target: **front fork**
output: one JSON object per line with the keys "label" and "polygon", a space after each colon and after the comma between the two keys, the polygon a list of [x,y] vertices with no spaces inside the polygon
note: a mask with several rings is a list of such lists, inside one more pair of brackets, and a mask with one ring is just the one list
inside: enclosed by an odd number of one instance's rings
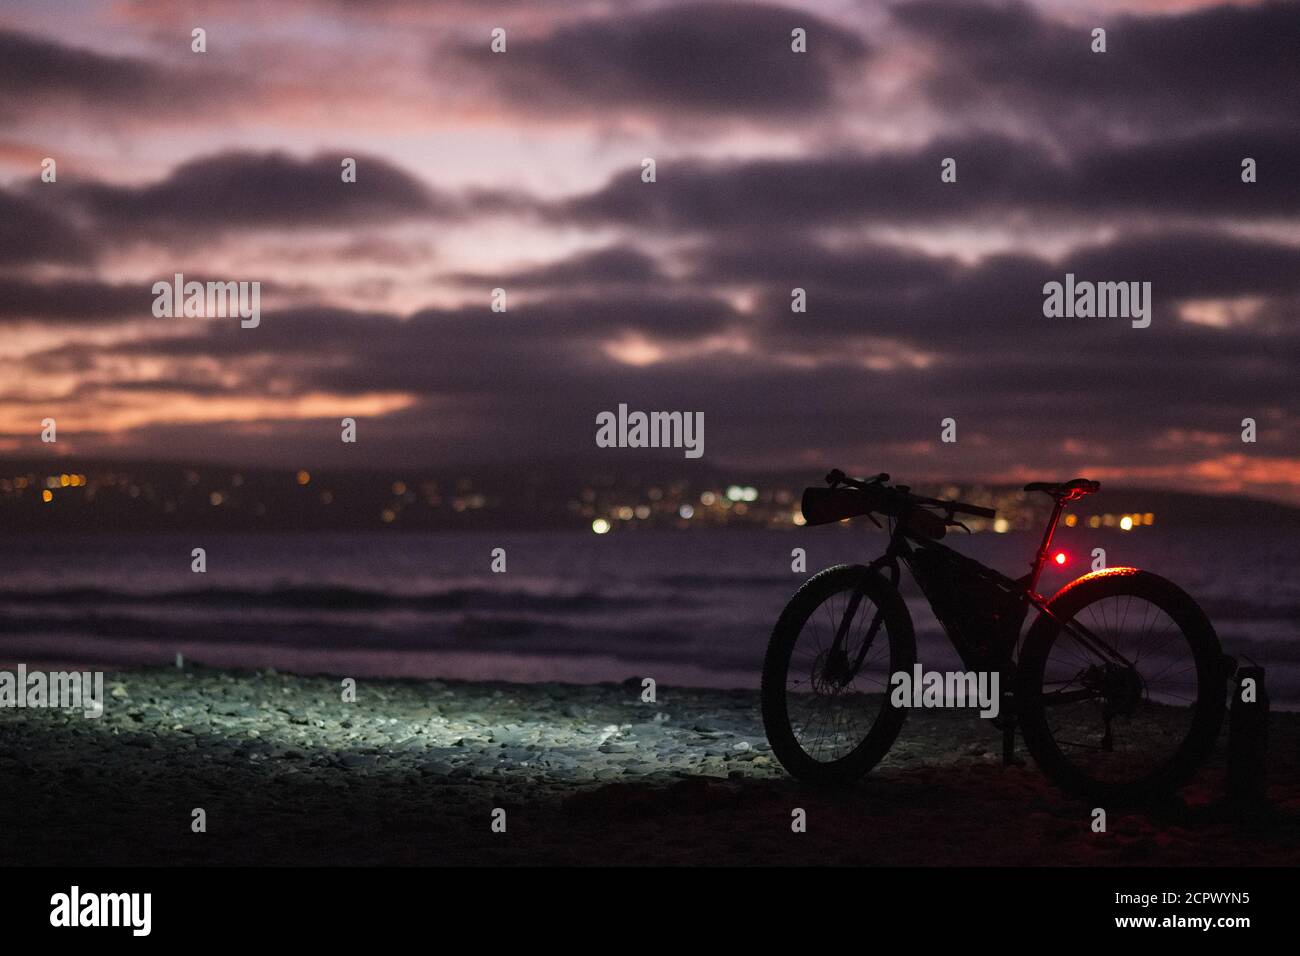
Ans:
{"label": "front fork", "polygon": [[[848,664],[844,646],[848,631],[860,605],[863,595],[862,590],[854,590],[845,610],[828,654],[828,661],[845,660],[846,666],[841,687],[847,685],[857,675],[883,623],[884,608],[878,607],[860,648],[853,662]],[[868,567],[868,573],[873,573],[882,568],[889,568],[891,585],[897,590],[900,578],[900,569],[897,561],[891,554],[886,554],[872,562]]]}
{"label": "front fork", "polygon": [[[1000,719],[995,722],[1001,726],[1003,747],[1003,765],[1008,766],[1017,763],[1015,748],[1016,717],[1014,695],[1010,692],[1014,681],[1013,673],[1003,669],[1003,676],[1007,681],[1002,693]],[[841,657],[846,657],[843,650],[849,628],[855,617],[864,593],[855,589],[842,617],[828,655],[828,660],[837,660]],[[847,669],[844,679],[845,685],[851,681],[858,672],[878,633],[883,620],[883,609],[877,608],[875,615],[853,663]],[[892,587],[897,588],[900,580],[900,569],[896,559],[887,554],[873,561],[868,567],[870,573],[887,567]]]}

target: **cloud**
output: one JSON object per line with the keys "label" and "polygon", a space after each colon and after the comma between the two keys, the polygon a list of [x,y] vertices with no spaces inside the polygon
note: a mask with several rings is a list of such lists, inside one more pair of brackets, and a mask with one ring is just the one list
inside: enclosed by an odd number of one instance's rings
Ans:
{"label": "cloud", "polygon": [[[1169,441],[1171,429],[1233,437],[1246,415],[1268,423],[1269,456],[1300,437],[1293,373],[1300,355],[1300,134],[1283,91],[1295,88],[1295,61],[1277,55],[1295,14],[1278,6],[1106,17],[1110,53],[1091,55],[1086,16],[1064,7],[876,2],[804,9],[737,4],[531,5],[314,4],[312,18],[283,17],[283,4],[222,1],[205,5],[222,40],[205,59],[182,55],[186,21],[164,5],[114,9],[92,51],[0,31],[0,93],[24,113],[17,140],[41,145],[5,167],[30,177],[33,156],[59,156],[60,182],[0,188],[0,316],[10,334],[4,408],[64,414],[103,433],[77,435],[82,449],[296,464],[356,454],[337,440],[337,410],[360,409],[366,463],[579,460],[594,454],[594,413],[617,406],[704,411],[710,461],[773,466],[798,461],[964,477],[1022,468],[1058,475],[1100,463],[1118,474],[1174,469],[1219,446]],[[281,283],[254,330],[226,320],[152,320],[150,279],[245,272],[253,262]],[[1121,320],[1052,320],[1042,316],[1042,285],[1070,271],[1085,279],[1152,281],[1156,311],[1150,330]],[[467,290],[508,289],[510,313],[490,313],[484,297]],[[430,38],[459,46],[431,78]],[[958,418],[959,445],[938,448],[938,421]],[[488,53],[489,26],[510,28],[508,54]],[[789,52],[793,27],[809,29],[809,54]],[[358,183],[341,183],[340,159],[360,159]],[[658,182],[641,183],[639,159],[658,157]],[[1240,182],[1244,156],[1258,160],[1259,182]],[[940,182],[940,160],[957,159],[958,182]],[[793,287],[807,289],[808,312],[790,312]],[[204,67],[226,71],[227,85],[206,86]]]}
{"label": "cloud", "polygon": [[453,281],[465,285],[531,289],[561,289],[577,287],[586,289],[609,285],[637,285],[664,281],[666,277],[653,257],[630,246],[615,246],[583,253],[555,262],[528,268],[491,274],[477,273],[459,273],[450,277]]}
{"label": "cloud", "polygon": [[147,285],[113,284],[90,280],[65,280],[41,282],[0,277],[0,321],[25,320],[39,320],[45,322],[75,322],[100,319],[114,319],[129,316],[150,317],[152,298]]}
{"label": "cloud", "polygon": [[[25,197],[0,189],[0,265],[24,264],[49,262],[88,263],[93,257],[93,245],[78,228],[61,215],[50,211],[50,199],[56,194],[52,192]],[[40,184],[35,189],[56,190],[55,184]]]}
{"label": "cloud", "polygon": [[[872,336],[892,338],[955,361],[1006,361],[1023,350],[1035,364],[1047,353],[1055,361],[1108,362],[1108,356],[1158,341],[1161,354],[1174,366],[1178,360],[1227,360],[1237,353],[1254,360],[1279,347],[1278,332],[1286,332],[1286,341],[1300,342],[1300,328],[1292,328],[1266,309],[1257,309],[1253,319],[1243,319],[1230,334],[1214,334],[1179,320],[1179,311],[1186,302],[1253,296],[1268,302],[1285,303],[1300,295],[1300,246],[1198,231],[1130,235],[1113,241],[1078,246],[1055,260],[1021,254],[995,254],[970,265],[876,244],[831,248],[800,242],[797,254],[812,260],[825,256],[821,269],[810,269],[799,283],[808,294],[808,314],[790,314],[790,283],[801,277],[778,266],[765,276],[760,263],[781,260],[776,240],[759,240],[754,246],[763,253],[749,258],[739,245],[720,257],[702,260],[698,283],[723,285],[746,282],[759,291],[765,334],[780,337],[769,343],[773,349],[794,348],[824,339],[841,346],[846,338]],[[1061,280],[1068,271],[1082,280],[1151,282],[1158,317],[1145,338],[1121,320],[1047,320],[1042,314],[1044,283]],[[1219,343],[1199,352],[1208,340]]]}
{"label": "cloud", "polygon": [[[806,11],[778,6],[697,3],[668,6],[641,12],[617,11],[614,15],[568,22],[537,38],[524,36],[510,39],[506,55],[492,54],[485,38],[479,46],[458,48],[460,58],[493,73],[498,92],[512,105],[526,112],[599,114],[613,108],[649,113],[666,120],[681,114],[728,116],[789,121],[827,109],[836,101],[836,80],[863,68],[871,52],[860,36]],[[807,30],[808,53],[792,53],[792,31],[797,27]]]}
{"label": "cloud", "polygon": [[[461,202],[428,187],[387,160],[348,151],[299,159],[284,153],[225,152],[185,162],[160,181],[142,186],[120,186],[95,181],[69,186],[70,201],[99,221],[101,232],[202,234],[211,231],[276,228],[289,229],[386,223],[398,220],[452,218],[466,211]],[[358,166],[356,183],[342,182],[342,158],[356,158]]]}
{"label": "cloud", "polygon": [[234,93],[243,86],[237,79],[212,73],[204,69],[183,70],[131,56],[112,56],[63,44],[57,41],[7,29],[0,29],[0,115],[13,119],[30,113],[33,109],[75,107],[90,115],[106,109],[105,117],[113,116],[115,107],[129,107],[134,113],[174,115],[193,109],[195,105]]}
{"label": "cloud", "polygon": [[[552,221],[584,224],[614,222],[645,228],[718,232],[756,228],[810,229],[819,226],[874,222],[898,224],[969,222],[983,216],[1000,223],[1017,210],[1052,214],[1058,224],[1112,218],[1163,216],[1279,217],[1300,214],[1300,182],[1286,172],[1300,164],[1300,130],[1293,126],[1217,131],[1151,143],[1090,147],[1067,156],[1030,141],[994,134],[938,139],[917,148],[892,152],[712,162],[686,159],[659,164],[655,184],[641,183],[639,166],[615,173],[601,189],[554,203],[545,213]],[[1257,160],[1260,181],[1243,184],[1241,160],[1248,156]],[[940,177],[942,159],[956,160],[957,182],[944,184]]]}
{"label": "cloud", "polygon": [[[1278,430],[1295,427],[1290,384],[1300,352],[1300,329],[1282,320],[1300,301],[1300,248],[1206,233],[1172,233],[1083,246],[1056,262],[1032,256],[994,256],[972,265],[881,244],[804,248],[789,268],[808,263],[809,312],[791,314],[780,236],[754,236],[748,256],[742,242],[698,259],[690,280],[665,287],[646,285],[615,294],[593,294],[581,278],[588,253],[557,262],[549,274],[574,276],[574,284],[504,315],[476,308],[421,310],[408,315],[317,307],[267,311],[258,330],[243,330],[234,322],[197,323],[191,334],[51,350],[48,367],[90,369],[85,378],[110,383],[128,378],[114,369],[154,369],[159,389],[195,384],[194,401],[212,393],[214,368],[222,369],[221,387],[251,399],[323,393],[344,406],[376,391],[409,396],[410,406],[367,425],[374,455],[407,461],[413,449],[433,444],[447,460],[481,462],[511,456],[589,454],[593,414],[624,401],[639,407],[706,411],[714,456],[771,467],[803,453],[850,463],[868,447],[896,462],[921,462],[904,448],[935,433],[941,417],[957,417],[965,437],[963,467],[1108,462],[1118,469],[1145,459],[1175,419],[1211,431],[1275,410]],[[1068,268],[1088,277],[1153,281],[1158,312],[1150,330],[1135,330],[1123,319],[1052,320],[1042,316],[1042,284]],[[1251,288],[1267,302],[1257,322],[1217,329],[1178,321],[1181,301],[1232,294]],[[748,284],[759,294],[748,312],[698,290]],[[642,343],[644,361],[627,361],[613,345],[631,336]],[[1163,464],[1194,459],[1202,450],[1192,447],[1160,451]],[[284,456],[322,453],[307,441],[281,450]],[[227,435],[222,447],[237,448],[244,439]],[[1073,453],[1052,443],[1077,438]],[[132,391],[150,388],[148,381],[133,380]]]}
{"label": "cloud", "polygon": [[[1095,18],[1070,25],[1054,21],[1023,2],[999,4],[920,0],[892,7],[896,20],[934,48],[935,68],[927,83],[932,102],[949,115],[972,109],[991,115],[1001,111],[1063,130],[1078,126],[1096,134],[1151,132],[1228,123],[1290,122],[1295,114],[1288,97],[1278,92],[1300,88],[1300,58],[1295,57],[1294,38],[1300,34],[1300,4],[1267,2],[1256,6],[1217,6],[1184,13]],[[1096,25],[1107,29],[1107,52],[1091,52],[1091,30]]]}

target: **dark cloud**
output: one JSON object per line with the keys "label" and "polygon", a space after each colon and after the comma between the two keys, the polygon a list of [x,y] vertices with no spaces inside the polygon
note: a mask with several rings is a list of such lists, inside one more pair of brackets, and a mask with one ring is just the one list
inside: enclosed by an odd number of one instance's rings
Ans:
{"label": "dark cloud", "polygon": [[0,91],[17,96],[35,96],[64,93],[91,101],[110,102],[126,99],[152,98],[164,77],[159,68],[145,61],[126,57],[110,57],[88,50],[71,48],[50,40],[0,28]]}
{"label": "dark cloud", "polygon": [[[320,154],[304,161],[283,153],[230,152],[196,159],[181,165],[162,181],[139,187],[91,183],[70,186],[70,200],[100,221],[103,231],[199,233],[254,228],[300,228],[367,224],[422,217],[453,217],[465,211],[458,201],[431,190],[409,174],[384,159],[347,152]],[[358,160],[357,182],[343,183],[341,162],[346,157]]]}
{"label": "dark cloud", "polygon": [[[956,218],[983,208],[1000,206],[1007,191],[1003,185],[1012,181],[1031,194],[1044,194],[1050,186],[1050,160],[1034,147],[1008,140],[991,138],[963,143],[939,142],[922,151],[871,156],[851,155],[716,162],[684,161],[659,164],[656,183],[641,183],[639,166],[617,173],[598,191],[559,203],[551,212],[556,219],[583,222],[614,221],[655,228],[692,228],[718,230],[757,227],[801,229],[810,225],[880,219],[914,220],[938,217]],[[940,159],[955,155],[959,157],[959,181],[980,182],[980,189],[967,189],[940,182]]]}
{"label": "dark cloud", "polygon": [[850,246],[829,246],[801,233],[761,232],[701,243],[692,257],[693,281],[708,284],[778,283],[789,296],[787,287],[814,287],[820,290],[848,290],[858,293],[905,295],[951,281],[961,269],[953,259],[929,255],[909,248],[878,243],[856,243]]}
{"label": "dark cloud", "polygon": [[[153,313],[155,294],[152,290],[155,281],[173,282],[174,272],[149,280],[130,283],[112,283],[94,279],[33,280],[26,278],[0,276],[0,322],[32,320],[48,323],[82,323],[103,320],[140,320],[157,321]],[[276,283],[260,281],[260,296],[266,296],[295,292]],[[226,281],[214,276],[190,273],[185,275],[186,282]]]}
{"label": "dark cloud", "polygon": [[[671,116],[681,113],[790,119],[827,108],[834,102],[837,77],[861,68],[869,56],[868,46],[859,36],[804,10],[751,4],[700,3],[675,5],[644,12],[614,11],[613,15],[566,23],[542,38],[510,38],[506,56],[493,55],[485,43],[460,50],[460,56],[492,72],[498,88],[509,102],[528,110],[597,112],[614,107]],[[799,26],[808,32],[808,53],[792,53],[792,31]]]}
{"label": "dark cloud", "polygon": [[583,253],[550,264],[495,274],[459,273],[449,277],[460,284],[510,288],[545,289],[650,283],[663,281],[665,277],[656,260],[648,254],[627,246],[618,246]]}
{"label": "dark cloud", "polygon": [[0,277],[0,321],[23,320],[27,319],[56,322],[122,318],[133,314],[143,318],[151,317],[152,296],[147,286],[123,284],[118,285],[91,280],[68,280],[41,282]]}
{"label": "dark cloud", "polygon": [[[264,125],[303,121],[304,143],[341,142],[314,91],[349,88],[357,62],[356,97],[384,97],[379,142],[391,143],[394,120],[422,157],[473,127],[455,167],[464,175],[478,151],[519,144],[520,171],[501,174],[511,188],[446,193],[390,161],[362,154],[358,184],[340,182],[341,149],[302,159],[281,153],[201,153],[159,180],[131,187],[79,178],[0,191],[0,320],[87,323],[143,318],[126,339],[66,331],[59,346],[21,359],[13,403],[52,393],[101,411],[175,401],[179,419],[214,395],[252,400],[256,421],[150,425],[100,440],[105,448],[300,464],[358,453],[337,441],[337,420],[297,421],[304,407],[345,407],[375,393],[402,393],[410,407],[362,421],[365,463],[577,460],[594,454],[594,414],[617,406],[704,411],[710,462],[857,464],[968,477],[1017,465],[1066,474],[1072,465],[1165,466],[1207,455],[1203,446],[1169,444],[1171,430],[1234,435],[1247,414],[1271,423],[1271,440],[1297,436],[1300,285],[1300,134],[1287,93],[1296,88],[1295,8],[1277,6],[1107,18],[1110,53],[1090,54],[1087,22],[1067,26],[1035,8],[925,2],[897,6],[887,61],[855,33],[800,10],[732,4],[591,4],[506,18],[511,52],[494,58],[473,8],[429,14],[463,23],[433,36],[476,37],[447,99],[403,113],[413,78],[373,66],[396,19],[371,34],[363,4],[347,8],[349,32],[332,30],[343,8],[319,2],[312,9],[329,27],[276,70],[248,70],[263,95],[240,100],[241,115]],[[126,124],[206,95],[170,69],[0,32],[0,89],[12,103],[84,104]],[[150,251],[115,245],[148,237],[166,254],[242,229],[259,229],[258,248],[293,287],[269,300],[256,330],[230,320],[149,320],[150,285],[124,286]],[[1151,281],[1156,310],[1149,330],[1120,319],[1046,319],[1041,286],[1069,272],[1088,280]],[[426,281],[431,302],[475,286],[510,290],[508,314],[475,306],[396,312],[281,303],[407,300]],[[553,201],[517,189],[591,180],[573,164],[617,154],[622,166],[600,189]],[[78,133],[58,142],[82,169],[112,169],[132,152]],[[193,115],[193,150],[234,142],[225,100]],[[650,134],[663,150],[655,184],[640,182],[638,132],[683,118],[693,135]],[[461,273],[431,276],[426,256],[403,243],[435,241],[429,223],[465,225],[435,239]],[[921,226],[964,255],[934,256],[907,244]],[[933,441],[941,418],[957,417],[961,442],[945,448]],[[494,215],[528,221],[522,233],[475,228]],[[1034,249],[1037,238],[1059,250],[1063,235],[1089,237],[1057,259]],[[266,45],[250,43],[229,63],[265,63]],[[793,27],[809,29],[809,54],[789,52]],[[115,37],[118,50],[147,48],[158,36]],[[1240,182],[1244,156],[1259,161],[1259,182]],[[807,289],[808,312],[791,313],[790,289]],[[943,158],[958,160],[958,183],[940,182]],[[498,83],[504,98],[483,97],[475,82]],[[945,135],[915,146],[932,119]],[[553,248],[604,247],[547,260]],[[48,268],[88,263],[97,248],[96,272]],[[904,87],[923,63],[929,85]],[[404,35],[422,54],[425,34]]]}
{"label": "dark cloud", "polygon": [[[989,225],[1002,224],[1017,210],[1051,214],[1057,223],[1121,216],[1293,216],[1300,212],[1300,181],[1288,174],[1300,161],[1300,128],[1212,132],[1159,142],[1081,149],[1071,157],[1021,139],[989,134],[939,139],[911,151],[867,155],[840,155],[718,162],[686,161],[659,164],[656,183],[641,183],[639,167],[628,167],[595,192],[556,203],[545,213],[557,222],[614,222],[650,228],[719,231],[756,228],[802,229],[860,222],[913,223],[970,221],[983,217]],[[1260,181],[1243,184],[1241,162],[1246,156],[1256,159]],[[944,184],[940,179],[941,160],[956,159],[957,182]]]}
{"label": "dark cloud", "polygon": [[[1163,215],[1240,217],[1245,219],[1293,217],[1300,213],[1300,179],[1288,173],[1300,163],[1300,127],[1293,123],[1287,126],[1246,126],[1187,135],[1168,135],[1146,142],[1103,148],[1078,150],[1063,165],[1071,207],[1082,215],[1140,211]],[[1257,182],[1242,182],[1242,161],[1249,157],[1256,161]]]}
{"label": "dark cloud", "polygon": [[[1196,355],[1204,331],[1179,320],[1178,311],[1185,303],[1250,297],[1281,302],[1300,295],[1300,247],[1208,232],[1178,232],[1131,236],[1076,248],[1056,260],[1018,254],[993,255],[971,265],[875,245],[823,250],[832,268],[809,272],[801,283],[808,293],[808,313],[791,314],[789,285],[797,276],[777,270],[765,278],[737,249],[698,280],[727,285],[743,278],[763,289],[763,314],[772,318],[765,331],[781,336],[773,348],[789,348],[826,339],[837,345],[856,336],[885,336],[934,353],[990,359],[1028,349],[1035,357],[1065,349],[1098,362],[1110,351],[1123,351],[1147,341],[1122,320],[1049,320],[1042,315],[1043,285],[1073,272],[1078,280],[1150,282],[1158,314],[1147,336],[1159,338],[1166,359],[1214,360],[1239,347],[1247,356],[1265,355],[1277,346],[1278,317],[1264,313],[1229,332],[1217,332],[1226,342]],[[823,247],[803,244],[797,254],[816,260]],[[1300,326],[1286,326],[1290,341],[1300,341]],[[769,240],[757,244],[768,255],[780,254]],[[732,258],[747,266],[742,273],[733,269]]]}
{"label": "dark cloud", "polygon": [[91,116],[96,110],[107,109],[104,118],[114,118],[113,107],[128,107],[142,117],[151,114],[177,114],[193,108],[196,104],[229,94],[243,87],[236,79],[199,69],[186,70],[176,69],[135,57],[105,55],[91,50],[68,46],[51,39],[0,28],[0,116],[14,118],[28,113],[34,106],[69,104],[87,108]]}
{"label": "dark cloud", "polygon": [[92,245],[81,232],[64,217],[50,209],[57,197],[58,184],[39,184],[30,198],[0,190],[0,265],[47,262],[86,263],[94,257]]}
{"label": "dark cloud", "polygon": [[1163,298],[1179,299],[1261,296],[1267,297],[1300,293],[1300,247],[1203,232],[1186,234],[1122,237],[1113,242],[1078,251],[1066,257],[1060,265],[1082,276],[1150,280]]}
{"label": "dark cloud", "polygon": [[[386,460],[410,460],[412,449],[433,444],[453,461],[589,453],[594,413],[626,401],[635,407],[702,410],[709,423],[710,457],[769,465],[802,453],[851,463],[871,447],[896,461],[944,417],[956,417],[970,444],[962,465],[1111,460],[1118,468],[1145,454],[1176,425],[1212,431],[1280,406],[1294,416],[1291,382],[1300,352],[1300,328],[1276,318],[1293,314],[1300,297],[1300,250],[1280,244],[1202,233],[1137,236],[1077,249],[1057,262],[1021,255],[996,256],[972,265],[879,244],[837,250],[813,245],[797,253],[811,268],[822,254],[828,263],[808,274],[809,312],[790,313],[787,274],[778,264],[767,275],[753,264],[783,259],[778,238],[756,235],[750,256],[740,244],[698,260],[690,289],[747,282],[762,292],[752,312],[674,286],[601,297],[570,288],[500,316],[482,308],[422,310],[409,316],[316,307],[268,312],[257,330],[243,330],[234,322],[197,324],[192,335],[57,350],[48,367],[92,367],[96,361],[161,359],[158,390],[175,387],[211,389],[210,365],[217,361],[238,395],[408,393],[416,405],[368,424],[368,439]],[[1047,319],[1042,314],[1042,282],[1060,278],[1068,268],[1083,278],[1152,281],[1157,305],[1152,327],[1134,330],[1125,319]],[[1179,306],[1192,299],[1230,297],[1248,289],[1269,304],[1260,320],[1222,329],[1178,321]],[[616,361],[604,347],[629,332],[670,352],[643,366]],[[1065,436],[1088,436],[1089,452],[1064,452],[1060,444]],[[1202,453],[1190,447],[1160,452],[1165,464]],[[719,336],[735,338],[739,351],[709,351]],[[580,255],[556,272],[584,262]]]}
{"label": "dark cloud", "polygon": [[[1051,20],[1025,3],[1001,4],[921,0],[894,6],[893,15],[903,25],[936,48],[936,71],[929,81],[930,94],[938,107],[956,114],[973,107],[987,111],[1008,110],[1060,129],[1081,125],[1095,134],[1167,129],[1176,126],[1293,120],[1295,110],[1290,93],[1300,87],[1300,59],[1295,54],[1295,38],[1300,35],[1300,4],[1267,3],[1256,6],[1216,6],[1184,13],[1090,19],[1070,26]],[[1107,29],[1107,53],[1091,52],[1091,31],[1096,25]]]}

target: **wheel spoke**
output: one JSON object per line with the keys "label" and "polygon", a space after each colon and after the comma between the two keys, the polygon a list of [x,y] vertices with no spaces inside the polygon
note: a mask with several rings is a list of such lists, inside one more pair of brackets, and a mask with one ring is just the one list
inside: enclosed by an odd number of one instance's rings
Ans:
{"label": "wheel spoke", "polygon": [[1169,609],[1139,586],[1118,582],[1113,593],[1101,593],[1073,611],[1071,619],[1101,645],[1096,651],[1062,627],[1048,638],[1038,699],[1040,718],[1053,746],[1080,775],[1101,785],[1118,785],[1153,780],[1179,756],[1191,734],[1199,700],[1199,673],[1194,645]]}
{"label": "wheel spoke", "polygon": [[[865,740],[888,701],[889,667],[891,662],[890,637],[886,623],[882,621],[856,672],[850,672],[877,617],[883,613],[868,594],[848,585],[825,596],[808,615],[791,648],[785,684],[787,716],[797,742],[807,755],[820,763],[839,760],[851,753]],[[843,632],[838,645],[835,637]]]}

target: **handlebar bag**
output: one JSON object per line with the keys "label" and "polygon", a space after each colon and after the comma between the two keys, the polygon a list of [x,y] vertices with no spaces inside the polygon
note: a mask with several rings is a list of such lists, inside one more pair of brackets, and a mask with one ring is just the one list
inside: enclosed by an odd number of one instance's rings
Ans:
{"label": "handlebar bag", "polygon": [[801,502],[801,509],[806,525],[821,525],[867,514],[876,509],[880,502],[880,496],[869,491],[853,488],[838,488],[810,487],[805,489]]}

